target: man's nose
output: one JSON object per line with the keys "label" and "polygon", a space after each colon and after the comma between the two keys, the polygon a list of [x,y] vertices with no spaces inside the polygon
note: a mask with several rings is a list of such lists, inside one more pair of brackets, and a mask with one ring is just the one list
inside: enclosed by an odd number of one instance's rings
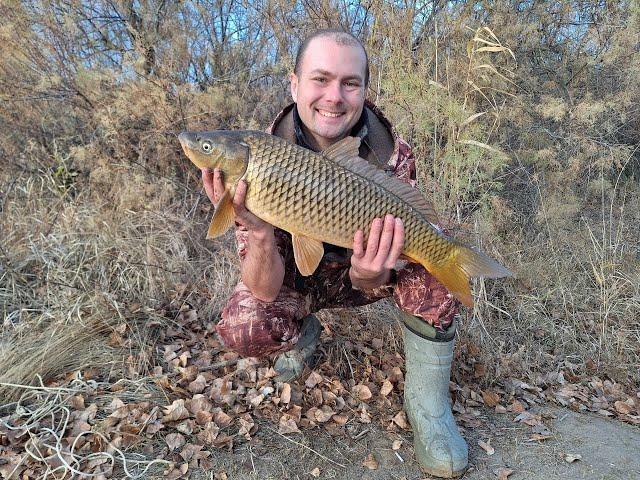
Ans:
{"label": "man's nose", "polygon": [[343,99],[342,83],[335,81],[329,84],[325,92],[325,99],[335,103],[340,103]]}

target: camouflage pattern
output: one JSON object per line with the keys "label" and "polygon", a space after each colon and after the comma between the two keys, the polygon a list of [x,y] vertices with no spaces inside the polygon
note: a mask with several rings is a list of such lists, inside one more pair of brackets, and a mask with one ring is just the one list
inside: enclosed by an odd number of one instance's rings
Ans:
{"label": "camouflage pattern", "polygon": [[[352,288],[349,274],[351,250],[325,245],[325,254],[317,270],[309,277],[301,277],[295,266],[290,234],[277,228],[275,232],[278,250],[284,261],[285,275],[283,285],[275,301],[265,302],[256,299],[241,281],[222,311],[222,320],[217,326],[217,332],[226,346],[244,356],[260,357],[290,350],[296,343],[300,334],[301,319],[307,315],[326,308],[349,307],[361,306],[391,296],[402,310],[423,320],[438,329],[446,329],[451,323],[458,309],[458,303],[441,284],[420,265],[411,263],[398,270],[394,282],[374,289],[365,291]],[[367,106],[393,135],[394,143],[393,153],[388,162],[387,171],[415,187],[416,181],[415,159],[409,145],[397,136],[390,124],[376,107],[367,102]],[[238,225],[235,231],[239,256],[243,260],[247,250],[248,231]],[[266,132],[272,133],[284,114],[280,114]]]}

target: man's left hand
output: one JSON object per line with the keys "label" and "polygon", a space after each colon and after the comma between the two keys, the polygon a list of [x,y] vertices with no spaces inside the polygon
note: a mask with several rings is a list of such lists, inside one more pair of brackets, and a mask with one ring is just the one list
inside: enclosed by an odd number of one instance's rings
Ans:
{"label": "man's left hand", "polygon": [[353,286],[359,289],[374,289],[389,282],[391,269],[395,267],[396,263],[402,252],[404,245],[404,229],[401,219],[388,214],[383,219],[377,218],[373,219],[365,250],[363,230],[359,230],[354,234],[353,253],[351,260],[350,278]]}

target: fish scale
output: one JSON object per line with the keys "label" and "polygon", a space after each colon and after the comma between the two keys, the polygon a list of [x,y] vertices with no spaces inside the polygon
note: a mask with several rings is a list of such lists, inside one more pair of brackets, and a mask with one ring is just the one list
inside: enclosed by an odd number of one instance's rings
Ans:
{"label": "fish scale", "polygon": [[[403,219],[405,230],[405,254],[412,258],[423,258],[431,251],[432,264],[440,264],[447,256],[446,241],[442,241],[430,230],[434,228],[421,214],[381,187],[366,181],[352,172],[348,172],[331,161],[306,149],[292,156],[291,145],[279,141],[273,142],[274,137],[265,137],[247,142],[251,149],[250,161],[244,178],[251,187],[247,193],[246,204],[248,209],[258,216],[288,231],[308,235],[325,235],[326,242],[347,248],[351,248],[355,231],[360,228],[368,235],[368,226],[374,218],[389,214]],[[420,245],[414,239],[427,236],[428,240]]]}
{"label": "fish scale", "polygon": [[360,228],[367,236],[373,219],[389,214],[402,219],[405,235],[402,253],[409,259],[423,265],[459,299],[468,306],[473,304],[469,283],[469,277],[497,278],[511,275],[509,271],[483,253],[446,236],[429,221],[437,221],[433,207],[416,191],[357,157],[359,139],[349,137],[337,142],[321,154],[291,144],[280,138],[256,131],[216,131],[212,132],[183,132],[179,138],[185,153],[200,168],[222,168],[227,192],[217,207],[207,235],[216,238],[233,225],[234,211],[231,199],[238,181],[243,178],[248,185],[245,202],[247,209],[261,219],[292,234],[294,254],[297,266],[304,275],[309,275],[315,270],[324,252],[321,241],[351,249],[355,232]]}

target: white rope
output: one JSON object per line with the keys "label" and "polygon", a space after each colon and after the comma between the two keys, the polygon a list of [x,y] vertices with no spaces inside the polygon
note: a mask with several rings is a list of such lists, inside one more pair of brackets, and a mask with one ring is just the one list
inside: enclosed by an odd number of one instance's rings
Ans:
{"label": "white rope", "polygon": [[[38,375],[39,386],[16,385],[4,383],[1,384],[26,389],[16,404],[15,413],[9,417],[12,421],[23,420],[19,426],[14,426],[5,421],[1,422],[6,429],[25,431],[30,437],[25,443],[25,451],[30,458],[43,464],[46,468],[40,478],[46,479],[50,477],[63,478],[71,472],[72,477],[95,477],[103,473],[90,473],[82,470],[82,465],[93,460],[106,459],[112,469],[119,460],[127,478],[136,479],[145,477],[149,469],[156,464],[170,465],[172,463],[162,459],[146,460],[143,455],[132,453],[127,455],[120,449],[113,445],[107,437],[100,432],[87,431],[79,433],[74,439],[69,449],[65,450],[63,445],[64,435],[69,425],[71,411],[66,406],[72,396],[85,391],[96,390],[99,384],[93,381],[85,382],[78,377],[71,382],[71,388],[53,387],[45,387],[40,376]],[[100,437],[109,448],[113,450],[114,454],[104,451],[83,455],[75,452],[81,437],[89,434]],[[47,456],[41,451],[40,446],[50,449],[55,453]],[[63,465],[51,469],[50,463],[53,459]],[[41,425],[49,416],[51,428]],[[23,462],[21,461],[10,474],[9,478],[16,472]],[[144,467],[140,473],[132,473],[131,469]],[[38,405],[32,409],[29,404]],[[60,416],[56,423],[56,415]]]}

